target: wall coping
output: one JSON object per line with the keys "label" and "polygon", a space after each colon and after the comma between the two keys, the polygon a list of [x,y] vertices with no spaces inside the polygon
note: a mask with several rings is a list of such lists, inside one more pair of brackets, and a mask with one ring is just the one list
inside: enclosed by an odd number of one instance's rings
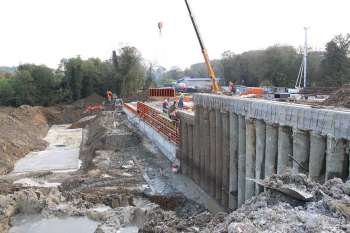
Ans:
{"label": "wall coping", "polygon": [[250,118],[260,119],[271,124],[278,124],[283,126],[287,126],[303,130],[310,130],[320,134],[330,136],[341,140],[341,138],[350,140],[350,110],[344,109],[316,108],[308,105],[280,102],[254,98],[247,98],[209,94],[204,94],[194,94],[194,104],[211,109],[217,109],[244,116]]}

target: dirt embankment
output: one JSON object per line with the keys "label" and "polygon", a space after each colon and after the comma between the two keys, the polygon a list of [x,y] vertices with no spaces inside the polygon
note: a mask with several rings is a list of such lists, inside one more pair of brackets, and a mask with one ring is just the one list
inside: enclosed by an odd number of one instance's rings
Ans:
{"label": "dirt embankment", "polygon": [[0,176],[11,171],[15,162],[30,152],[44,149],[48,145],[43,139],[46,135],[49,129],[49,126],[55,124],[66,124],[78,121],[80,119],[84,116],[87,116],[91,113],[84,113],[85,107],[86,105],[100,103],[104,100],[101,96],[93,95],[85,99],[80,100],[70,105],[60,105],[49,107],[40,107],[22,106],[17,108],[7,107],[0,107]]}
{"label": "dirt embankment", "polygon": [[49,128],[47,120],[40,107],[22,106],[18,108],[0,108],[0,175],[5,174],[11,170],[15,161],[32,151],[43,149],[46,147],[46,142],[41,139],[47,134]]}

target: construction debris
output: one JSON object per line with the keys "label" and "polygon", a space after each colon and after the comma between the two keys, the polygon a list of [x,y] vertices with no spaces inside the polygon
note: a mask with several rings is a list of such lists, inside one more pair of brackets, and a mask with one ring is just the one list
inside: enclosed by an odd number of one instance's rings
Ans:
{"label": "construction debris", "polygon": [[[331,179],[323,185],[309,180],[305,175],[297,174],[274,175],[266,180],[253,180],[265,188],[264,192],[248,201],[240,208],[228,214],[221,212],[213,214],[193,200],[186,198],[184,191],[175,187],[173,178],[181,180],[181,176],[173,173],[171,164],[145,139],[140,136],[127,122],[122,114],[117,115],[113,112],[100,112],[97,116],[87,117],[77,121],[71,128],[83,127],[83,139],[80,149],[80,159],[82,163],[80,170],[74,172],[58,173],[37,171],[25,174],[11,174],[0,177],[0,232],[7,233],[11,228],[11,224],[19,224],[20,219],[35,215],[39,220],[66,217],[82,216],[96,223],[95,233],[111,233],[126,229],[145,233],[168,232],[241,233],[270,232],[350,232],[350,181],[344,183],[341,179]],[[41,126],[44,133],[49,127],[48,120],[39,108],[23,107],[16,110],[21,114],[25,111],[34,114],[32,118],[38,122],[37,127]],[[14,109],[7,109],[9,113]]]}
{"label": "construction debris", "polygon": [[329,98],[324,101],[323,104],[323,105],[327,106],[342,107],[346,108],[350,108],[350,85],[344,85],[344,86],[336,91],[336,92],[329,96]]}
{"label": "construction debris", "polygon": [[[259,232],[343,232],[350,232],[349,218],[350,182],[343,183],[341,179],[337,179],[329,180],[323,185],[310,181],[306,176],[301,174],[295,175],[286,174],[281,176],[275,175],[263,182],[264,186],[270,187],[265,192],[254,198],[237,210],[229,214],[224,221],[216,226],[207,228],[208,232],[227,232],[231,233],[236,232],[248,233]],[[299,196],[295,196],[293,192],[281,192],[282,187],[292,187],[292,190],[298,190],[312,195],[312,199],[307,202],[301,201]]]}

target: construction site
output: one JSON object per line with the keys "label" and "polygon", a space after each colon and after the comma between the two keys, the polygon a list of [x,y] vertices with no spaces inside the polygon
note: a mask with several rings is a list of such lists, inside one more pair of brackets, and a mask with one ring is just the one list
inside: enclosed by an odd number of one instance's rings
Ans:
{"label": "construction site", "polygon": [[[295,85],[291,88],[272,86],[258,86],[240,85],[217,77],[208,54],[188,0],[184,2],[201,49],[208,78],[194,78],[184,77],[171,86],[155,87],[118,97],[108,88],[106,96],[95,94],[70,102],[41,106],[22,105],[18,107],[0,106],[0,233],[177,233],[256,233],[260,232],[299,233],[350,232],[350,85],[331,87],[310,87],[308,77],[308,48],[306,27],[303,57]],[[158,25],[160,35],[163,25],[161,21]],[[116,63],[121,60],[111,60]]]}
{"label": "construction site", "polygon": [[29,232],[47,232],[48,226],[53,229],[49,232],[194,232],[349,232],[349,205],[350,183],[346,181],[349,175],[349,111],[344,107],[327,105],[336,98],[345,106],[342,94],[349,89],[341,89],[318,106],[266,100],[262,98],[250,98],[210,94],[195,94],[186,98],[185,107],[176,111],[176,119],[170,119],[161,109],[158,98],[162,95],[170,99],[176,99],[175,90],[155,89],[149,91],[150,101],[125,103],[122,108],[98,110],[91,108],[105,99],[99,96],[91,96],[73,104],[53,107],[39,107],[1,108],[1,153],[6,156],[1,159],[0,200],[1,213],[0,232],[24,233]]}

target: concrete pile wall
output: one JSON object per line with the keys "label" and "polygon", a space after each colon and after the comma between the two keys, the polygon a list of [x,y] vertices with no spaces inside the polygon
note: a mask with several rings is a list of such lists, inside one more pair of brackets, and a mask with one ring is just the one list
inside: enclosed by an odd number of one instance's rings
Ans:
{"label": "concrete pile wall", "polygon": [[303,105],[276,102],[258,99],[250,99],[204,94],[198,94],[194,96],[195,108],[195,114],[191,115],[184,112],[179,113],[181,121],[181,142],[178,156],[181,162],[182,172],[190,177],[221,204],[225,209],[235,209],[240,206],[248,199],[260,193],[262,189],[247,178],[262,179],[276,173],[281,174],[286,172],[305,173],[311,178],[320,182],[335,177],[347,179],[349,172],[350,112],[316,108]]}

